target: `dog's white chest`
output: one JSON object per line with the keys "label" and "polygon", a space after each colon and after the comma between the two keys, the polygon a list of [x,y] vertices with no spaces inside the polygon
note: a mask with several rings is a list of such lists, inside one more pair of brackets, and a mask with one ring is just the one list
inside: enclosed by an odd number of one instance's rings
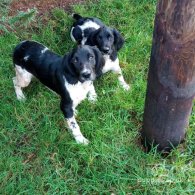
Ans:
{"label": "dog's white chest", "polygon": [[105,61],[105,64],[103,68],[102,72],[105,73],[109,71],[117,71],[119,66],[119,59],[118,58],[114,61],[111,60],[110,57],[105,55],[104,57]]}
{"label": "dog's white chest", "polygon": [[72,99],[74,107],[76,107],[80,102],[86,98],[88,93],[90,89],[91,84],[92,86],[92,81],[85,81],[84,83],[78,82],[78,83],[74,85],[70,84],[65,80],[65,84],[66,88],[68,91],[71,99]]}

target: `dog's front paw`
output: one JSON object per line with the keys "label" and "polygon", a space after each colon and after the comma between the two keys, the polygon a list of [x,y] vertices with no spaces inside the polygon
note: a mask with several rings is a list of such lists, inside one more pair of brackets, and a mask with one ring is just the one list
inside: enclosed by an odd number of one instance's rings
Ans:
{"label": "dog's front paw", "polygon": [[80,144],[88,145],[89,144],[89,140],[87,140],[83,135],[79,135],[75,137],[77,143]]}
{"label": "dog's front paw", "polygon": [[17,99],[22,102],[26,100],[26,96],[25,98],[24,94],[17,94]]}
{"label": "dog's front paw", "polygon": [[128,91],[129,89],[130,91],[130,85],[129,85],[126,83],[125,82],[122,86],[124,90]]}

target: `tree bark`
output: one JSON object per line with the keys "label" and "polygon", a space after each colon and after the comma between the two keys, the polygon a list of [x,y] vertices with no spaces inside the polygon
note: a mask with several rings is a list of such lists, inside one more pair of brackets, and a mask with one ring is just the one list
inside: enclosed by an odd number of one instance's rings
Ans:
{"label": "tree bark", "polygon": [[159,151],[169,151],[174,146],[176,146],[184,139],[186,130],[189,123],[189,117],[191,113],[195,91],[195,0],[159,0],[155,20],[152,48],[150,62],[144,114],[143,125],[141,133],[143,143],[149,146],[153,145],[157,147]]}

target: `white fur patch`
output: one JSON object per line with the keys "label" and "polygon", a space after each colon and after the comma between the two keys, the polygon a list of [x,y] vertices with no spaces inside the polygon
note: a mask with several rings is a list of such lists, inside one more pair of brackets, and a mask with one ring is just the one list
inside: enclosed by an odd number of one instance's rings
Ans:
{"label": "white fur patch", "polygon": [[88,94],[88,100],[93,103],[95,103],[97,100],[97,96],[93,83],[90,87],[90,90]]}
{"label": "white fur patch", "polygon": [[25,97],[22,91],[21,86],[20,88],[17,84],[17,77],[13,77],[13,82],[15,90],[16,95],[18,100],[20,101],[25,100]]}
{"label": "white fur patch", "polygon": [[18,100],[22,100],[26,98],[25,97],[22,91],[22,88],[27,87],[30,83],[33,77],[33,75],[24,69],[23,70],[20,66],[16,65],[15,64],[16,77],[13,78],[13,81],[16,94]]}
{"label": "white fur patch", "polygon": [[26,70],[21,67],[22,66],[15,65],[16,77],[17,77],[18,85],[20,85],[22,87],[26,87],[29,83],[33,77],[33,75]]}
{"label": "white fur patch", "polygon": [[24,59],[26,62],[28,60],[30,56],[28,55],[29,56],[25,56]]}
{"label": "white fur patch", "polygon": [[43,54],[49,49],[46,47],[40,52]]}
{"label": "white fur patch", "polygon": [[[88,96],[88,99],[93,102],[97,99],[97,95],[94,88],[93,83],[92,81],[86,81],[82,83],[80,82],[74,85],[73,84],[69,84],[65,77],[64,78],[65,86],[73,102],[73,110],[76,111],[76,106],[83,100]],[[87,145],[89,142],[82,134],[80,130],[80,128],[76,121],[74,116],[72,117],[67,119],[67,123],[70,130],[77,143]]]}
{"label": "white fur patch", "polygon": [[83,39],[82,39],[81,43],[83,46],[86,42],[87,41],[87,37],[84,37],[84,35],[83,31],[86,29],[91,28],[95,28],[96,30],[100,28],[100,26],[96,23],[90,20],[88,20],[82,25],[78,27],[80,27],[82,31],[82,35]]}
{"label": "white fur patch", "polygon": [[[86,98],[88,94],[91,99],[89,97],[88,99],[92,101],[95,101],[97,97],[92,81],[88,81],[82,82],[84,83],[79,82],[76,84],[75,85],[71,84],[68,83],[65,77],[64,78],[65,86],[73,102],[73,106],[74,114],[75,116],[76,107],[80,102]],[[71,118],[67,119],[68,126],[77,143],[87,145],[89,142],[82,134],[78,125],[76,121],[74,116]]]}
{"label": "white fur patch", "polygon": [[93,82],[91,81],[86,81],[82,83],[80,82],[76,83],[78,84],[72,85],[74,84],[69,84],[65,78],[64,76],[65,84],[65,86],[68,91],[73,102],[73,106],[75,109],[77,105],[83,100],[87,97],[87,95],[89,92],[91,88],[91,85],[93,85]]}
{"label": "white fur patch", "polygon": [[105,63],[104,67],[103,68],[102,72],[105,73],[109,71],[111,71],[117,74],[118,74],[118,80],[120,84],[123,88],[123,89],[128,90],[130,89],[130,86],[126,83],[122,74],[122,72],[119,64],[119,60],[118,58],[114,61],[112,61],[108,55],[104,55]]}
{"label": "white fur patch", "polygon": [[83,144],[87,145],[89,142],[82,134],[80,130],[80,128],[77,123],[75,118],[74,116],[71,118],[67,119],[67,123],[70,130],[77,143],[82,144]]}
{"label": "white fur patch", "polygon": [[[88,21],[85,21],[83,25],[78,25],[80,28],[82,32],[82,38],[81,44],[84,45],[87,40],[87,39],[88,38],[84,37],[84,33],[83,32],[85,29],[92,28],[99,29],[100,27],[98,24],[90,20],[86,20]],[[76,42],[76,41],[72,33],[72,32],[74,28],[73,26],[70,33],[70,34],[72,41]]]}
{"label": "white fur patch", "polygon": [[85,38],[84,36],[81,42],[82,45],[86,45],[85,44],[87,40],[86,36]]}
{"label": "white fur patch", "polygon": [[104,55],[105,63],[105,64],[103,68],[102,72],[105,73],[109,71],[112,71],[117,73],[121,73],[121,70],[119,65],[119,61],[118,57],[115,61],[112,61],[108,55]]}
{"label": "white fur patch", "polygon": [[28,40],[23,40],[25,41],[21,41],[21,43],[24,43]]}
{"label": "white fur patch", "polygon": [[87,20],[83,25],[79,26],[81,29],[83,31],[88,28],[92,28],[99,29],[100,27],[98,24],[90,20]]}
{"label": "white fur patch", "polygon": [[73,42],[77,42],[76,41],[72,33],[74,28],[73,26],[70,32],[70,36]]}

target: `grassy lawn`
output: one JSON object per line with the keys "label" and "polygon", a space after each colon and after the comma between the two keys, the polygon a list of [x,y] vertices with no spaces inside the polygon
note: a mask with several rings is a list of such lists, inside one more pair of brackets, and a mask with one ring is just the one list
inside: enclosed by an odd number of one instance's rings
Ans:
{"label": "grassy lawn", "polygon": [[70,50],[74,45],[70,39],[69,33],[70,27],[73,21],[70,15],[62,10],[57,9],[53,11],[50,19],[43,24],[38,18],[34,29],[18,28],[17,32],[4,33],[0,38],[0,194],[112,194],[155,194],[159,193],[170,194],[195,194],[195,163],[194,159],[195,149],[195,107],[190,118],[190,126],[187,132],[186,142],[176,149],[167,157],[163,158],[153,150],[147,154],[141,149],[138,142],[139,134],[142,124],[147,75],[151,46],[154,16],[156,4],[156,0],[101,0],[96,3],[90,3],[73,7],[74,11],[86,16],[96,16],[102,19],[107,25],[117,28],[124,36],[126,41],[125,45],[121,51],[119,57],[126,81],[131,84],[131,90],[127,93],[120,88],[115,75],[109,73],[95,82],[98,99],[97,104],[92,104],[86,100],[79,105],[77,119],[83,134],[91,141],[88,146],[77,145],[68,131],[59,107],[59,98],[36,81],[23,91],[28,99],[24,102],[18,102],[14,90],[12,80],[14,73],[12,62],[12,50],[19,41],[26,39],[32,39],[40,42],[62,55]]}

